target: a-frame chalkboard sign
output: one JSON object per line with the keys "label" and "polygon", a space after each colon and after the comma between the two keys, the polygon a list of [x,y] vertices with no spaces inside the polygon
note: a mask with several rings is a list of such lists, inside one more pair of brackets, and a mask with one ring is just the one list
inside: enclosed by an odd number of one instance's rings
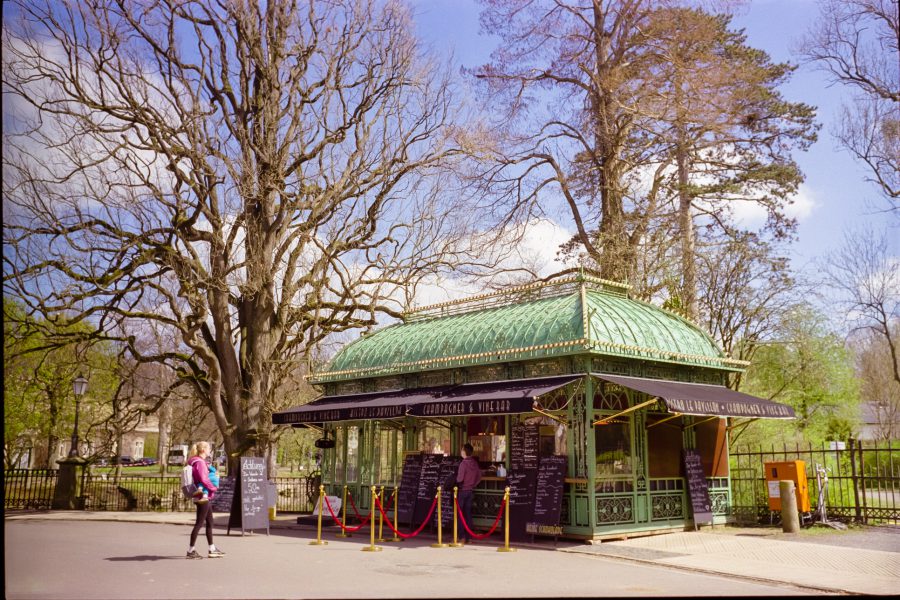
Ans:
{"label": "a-frame chalkboard sign", "polygon": [[268,479],[265,458],[261,457],[241,457],[229,518],[227,534],[229,535],[232,528],[240,528],[242,536],[246,530],[263,529],[269,534],[268,502]]}
{"label": "a-frame chalkboard sign", "polygon": [[703,469],[700,455],[695,449],[683,449],[683,465],[685,472],[685,480],[692,510],[695,531],[702,524],[713,524],[712,506],[707,483]]}

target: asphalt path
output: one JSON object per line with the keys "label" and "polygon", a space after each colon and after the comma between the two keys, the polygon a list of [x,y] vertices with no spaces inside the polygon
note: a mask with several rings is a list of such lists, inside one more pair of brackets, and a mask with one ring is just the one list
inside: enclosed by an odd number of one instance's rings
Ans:
{"label": "asphalt path", "polygon": [[[457,549],[430,548],[431,540],[382,545],[382,552],[361,552],[369,538],[331,539],[327,546],[309,546],[309,532],[287,530],[227,536],[217,528],[215,543],[228,554],[220,559],[185,560],[189,528],[179,525],[115,522],[5,520],[5,595],[11,599],[160,599],[221,600],[233,598],[491,598],[514,597],[715,596],[787,595],[808,594],[808,590],[624,562],[604,557],[523,548],[513,553],[498,553],[495,546],[473,545]],[[202,534],[197,549],[205,556],[207,546]]]}

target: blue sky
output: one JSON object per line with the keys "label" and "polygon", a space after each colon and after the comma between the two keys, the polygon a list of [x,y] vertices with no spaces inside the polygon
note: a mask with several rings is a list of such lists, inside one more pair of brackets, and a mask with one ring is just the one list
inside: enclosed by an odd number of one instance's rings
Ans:
{"label": "blue sky", "polygon": [[[877,229],[888,227],[896,234],[899,225],[897,217],[876,211],[885,204],[872,184],[865,181],[865,170],[844,151],[838,148],[830,132],[843,100],[849,99],[849,91],[838,85],[830,85],[826,74],[802,64],[782,91],[788,100],[804,102],[818,107],[818,118],[822,125],[818,141],[806,152],[795,155],[806,176],[794,214],[799,218],[798,239],[790,248],[795,268],[812,268],[811,262],[840,243],[846,230],[867,226]],[[497,39],[479,34],[479,3],[475,0],[414,0],[419,36],[441,56],[452,51],[458,64],[470,67],[487,62]],[[815,0],[750,0],[733,20],[733,26],[745,29],[750,45],[767,51],[774,60],[797,63],[799,59],[791,51],[791,47],[815,20],[818,10]],[[900,254],[896,235],[893,252]]]}

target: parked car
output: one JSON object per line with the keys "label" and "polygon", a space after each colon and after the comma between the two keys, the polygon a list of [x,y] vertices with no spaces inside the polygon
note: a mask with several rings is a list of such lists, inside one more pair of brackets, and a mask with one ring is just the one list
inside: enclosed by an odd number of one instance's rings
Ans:
{"label": "parked car", "polygon": [[132,457],[127,455],[122,455],[124,456],[119,456],[118,459],[119,464],[128,466],[134,464],[134,461]]}

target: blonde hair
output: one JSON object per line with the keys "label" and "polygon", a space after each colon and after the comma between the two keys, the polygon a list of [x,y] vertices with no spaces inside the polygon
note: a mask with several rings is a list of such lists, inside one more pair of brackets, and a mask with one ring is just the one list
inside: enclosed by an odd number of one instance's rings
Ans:
{"label": "blonde hair", "polygon": [[210,449],[210,444],[205,441],[201,441],[193,444],[190,448],[189,453],[189,457],[199,456],[200,452],[205,450],[208,453]]}

